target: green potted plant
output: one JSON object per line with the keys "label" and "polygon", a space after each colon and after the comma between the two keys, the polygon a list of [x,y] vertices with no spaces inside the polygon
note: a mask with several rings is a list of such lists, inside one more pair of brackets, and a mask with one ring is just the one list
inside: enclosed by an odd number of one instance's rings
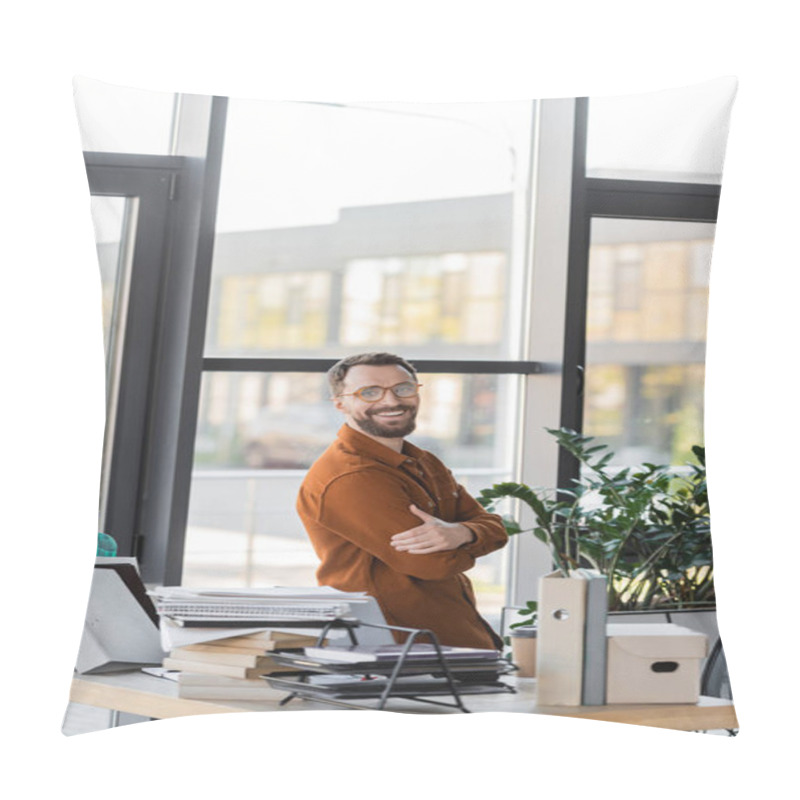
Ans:
{"label": "green potted plant", "polygon": [[477,500],[490,511],[506,497],[519,499],[532,509],[536,525],[525,531],[514,517],[504,516],[505,529],[511,536],[529,531],[549,546],[556,568],[566,577],[572,569],[587,565],[608,576],[608,607],[610,611],[661,609],[714,608],[715,602],[704,447],[691,448],[698,463],[689,465],[688,475],[677,474],[673,468],[648,464],[635,468],[610,469],[609,465],[615,455],[606,445],[594,444],[595,439],[564,428],[546,430],[582,464],[581,476],[572,487],[545,491],[514,482],[500,483],[481,491]]}

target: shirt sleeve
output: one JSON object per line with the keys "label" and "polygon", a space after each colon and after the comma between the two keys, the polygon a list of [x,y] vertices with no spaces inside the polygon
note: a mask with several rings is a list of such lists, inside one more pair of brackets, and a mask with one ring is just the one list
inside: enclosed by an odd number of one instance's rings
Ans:
{"label": "shirt sleeve", "polygon": [[[421,525],[420,519],[409,511],[409,506],[413,501],[402,481],[380,470],[366,469],[340,476],[329,484],[320,500],[316,515],[320,524],[378,559],[396,571],[422,580],[442,580],[466,571],[475,565],[475,555],[463,546],[454,550],[425,554],[413,554],[397,551],[390,543],[391,536]],[[476,533],[480,540],[485,535]]]}
{"label": "shirt sleeve", "polygon": [[486,511],[466,490],[463,486],[459,485],[455,521],[459,522],[469,528],[475,536],[475,541],[462,545],[459,549],[476,558],[487,554],[501,548],[507,544],[508,536],[500,516]]}

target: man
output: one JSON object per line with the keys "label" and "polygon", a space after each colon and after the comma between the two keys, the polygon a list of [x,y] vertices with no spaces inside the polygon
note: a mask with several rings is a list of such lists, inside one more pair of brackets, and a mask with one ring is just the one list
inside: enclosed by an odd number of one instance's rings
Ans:
{"label": "man", "polygon": [[413,431],[420,400],[416,371],[406,360],[388,353],[368,353],[343,359],[330,369],[328,378],[334,405],[345,417],[337,438],[310,469],[300,489],[296,507],[321,563],[316,575],[319,583],[347,591],[364,591],[376,598],[389,625],[433,630],[443,645],[500,648],[503,643],[477,611],[472,587],[464,572],[473,566],[476,558],[503,547],[508,539],[500,517],[485,511],[455,480],[450,472],[435,456],[403,439]]}

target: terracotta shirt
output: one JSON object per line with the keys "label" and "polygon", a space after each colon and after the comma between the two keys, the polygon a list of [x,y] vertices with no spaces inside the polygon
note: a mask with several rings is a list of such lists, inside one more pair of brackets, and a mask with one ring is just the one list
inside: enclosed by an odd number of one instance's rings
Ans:
{"label": "terracotta shirt", "polygon": [[[297,510],[321,563],[317,573],[318,583],[347,591],[364,591],[376,598],[389,625],[431,629],[445,646],[502,647],[502,642],[476,610],[472,585],[463,573],[474,565],[476,558],[505,546],[508,538],[499,516],[486,512],[455,480],[451,472],[432,454],[405,441],[400,454],[344,424],[336,439],[310,469],[299,491]],[[408,508],[411,504],[447,522],[461,522],[474,533],[474,541],[449,551],[424,554],[412,554],[395,550],[390,543],[391,536],[423,524]]]}

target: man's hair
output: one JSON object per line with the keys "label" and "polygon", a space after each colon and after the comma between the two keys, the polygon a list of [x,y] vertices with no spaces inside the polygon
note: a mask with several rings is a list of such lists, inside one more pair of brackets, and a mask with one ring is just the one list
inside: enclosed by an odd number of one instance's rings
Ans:
{"label": "man's hair", "polygon": [[379,366],[396,365],[406,369],[416,381],[416,371],[410,363],[401,357],[390,353],[380,352],[370,352],[355,355],[344,358],[331,367],[327,374],[328,382],[332,398],[339,395],[344,385],[345,378],[350,368],[357,365]]}

